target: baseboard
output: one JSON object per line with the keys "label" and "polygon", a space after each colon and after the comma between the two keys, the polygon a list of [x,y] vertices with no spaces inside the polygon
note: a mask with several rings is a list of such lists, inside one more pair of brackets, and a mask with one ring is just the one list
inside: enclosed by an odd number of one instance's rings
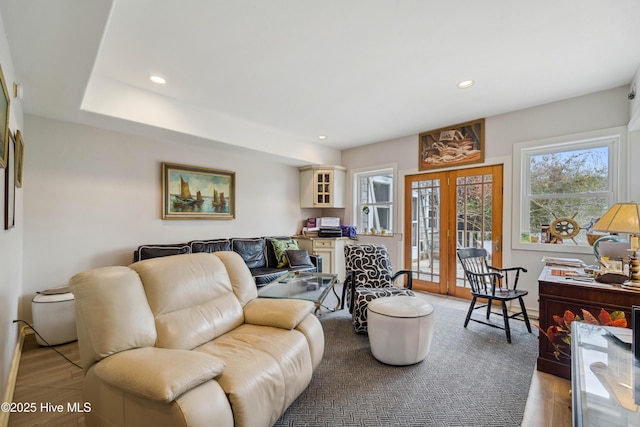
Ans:
{"label": "baseboard", "polygon": [[[528,307],[526,308],[527,314],[530,320],[539,320],[539,310],[534,308]],[[515,301],[511,301],[510,305],[508,309],[509,313],[513,313],[520,312],[521,310],[519,304]]]}
{"label": "baseboard", "polygon": [[[17,378],[20,360],[24,343],[25,337],[30,334],[34,333],[32,329],[27,326],[23,326],[20,330],[12,358],[8,374],[7,386],[6,387],[2,402],[12,402]],[[8,427],[10,412],[0,411],[0,427]]]}
{"label": "baseboard", "polygon": [[539,309],[527,308],[527,313],[529,318],[535,320],[539,320]]}

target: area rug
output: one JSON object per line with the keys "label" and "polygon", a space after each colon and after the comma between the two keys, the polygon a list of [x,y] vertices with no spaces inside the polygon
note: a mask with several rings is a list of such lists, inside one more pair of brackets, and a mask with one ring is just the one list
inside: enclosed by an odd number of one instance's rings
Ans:
{"label": "area rug", "polygon": [[504,331],[471,322],[467,328],[462,328],[466,312],[434,304],[434,334],[429,354],[425,360],[417,364],[403,367],[390,366],[380,363],[371,355],[367,336],[354,334],[347,309],[320,316],[324,330],[326,343],[324,357],[308,388],[291,406],[274,426],[474,426],[515,427],[521,424],[537,353],[537,332],[528,333],[522,321],[511,321],[512,344],[507,343]]}

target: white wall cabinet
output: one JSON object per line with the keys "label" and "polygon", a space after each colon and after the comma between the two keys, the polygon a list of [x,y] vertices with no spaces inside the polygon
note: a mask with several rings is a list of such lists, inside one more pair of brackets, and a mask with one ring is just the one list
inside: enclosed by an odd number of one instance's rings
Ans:
{"label": "white wall cabinet", "polygon": [[300,168],[300,202],[302,208],[345,208],[345,202],[346,168],[338,166],[306,166]]}
{"label": "white wall cabinet", "polygon": [[337,274],[340,281],[343,282],[345,278],[345,264],[344,249],[345,245],[350,244],[351,240],[347,238],[327,238],[305,237],[296,237],[300,248],[312,254],[322,256],[322,273],[326,273]]}

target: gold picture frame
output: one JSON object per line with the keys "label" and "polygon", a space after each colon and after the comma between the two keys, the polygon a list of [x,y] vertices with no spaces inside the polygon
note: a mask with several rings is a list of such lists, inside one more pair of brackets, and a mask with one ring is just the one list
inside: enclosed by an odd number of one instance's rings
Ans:
{"label": "gold picture frame", "polygon": [[15,186],[18,188],[22,188],[22,182],[24,159],[24,144],[21,132],[20,130],[16,130],[15,135]]}
{"label": "gold picture frame", "polygon": [[6,85],[4,75],[0,65],[0,85],[2,88],[0,92],[3,92],[0,96],[0,130],[2,133],[0,139],[0,168],[3,168],[7,166],[10,134],[9,130],[10,108],[10,95]]}
{"label": "gold picture frame", "polygon": [[484,162],[485,142],[485,118],[424,132],[419,134],[419,170],[422,171]]}
{"label": "gold picture frame", "polygon": [[186,220],[190,219],[219,220],[235,219],[236,194],[235,181],[235,172],[163,162],[162,167],[162,219],[173,219]]}

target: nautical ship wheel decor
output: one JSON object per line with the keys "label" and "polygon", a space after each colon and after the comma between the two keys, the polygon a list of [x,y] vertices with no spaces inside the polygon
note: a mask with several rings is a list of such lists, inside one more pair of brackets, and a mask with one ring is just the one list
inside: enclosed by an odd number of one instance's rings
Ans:
{"label": "nautical ship wheel decor", "polygon": [[565,239],[570,239],[577,245],[575,238],[579,233],[581,228],[579,224],[573,219],[578,215],[577,211],[572,217],[557,217],[554,212],[552,214],[555,218],[550,225],[549,230],[551,234],[555,239],[559,239],[561,241]]}

